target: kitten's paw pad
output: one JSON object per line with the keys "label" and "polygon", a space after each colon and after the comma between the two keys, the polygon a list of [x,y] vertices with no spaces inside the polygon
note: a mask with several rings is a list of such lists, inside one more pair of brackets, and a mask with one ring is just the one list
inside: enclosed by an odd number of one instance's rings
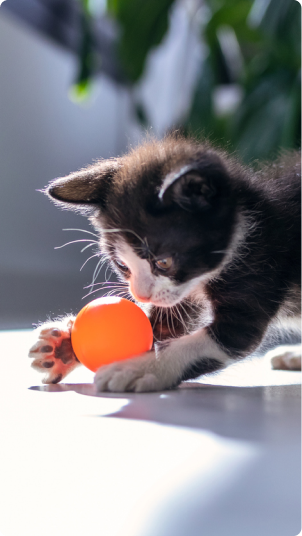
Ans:
{"label": "kitten's paw pad", "polygon": [[140,392],[157,391],[169,388],[170,386],[165,385],[155,371],[155,355],[153,351],[143,356],[138,357],[117,363],[110,364],[102,367],[97,371],[94,382],[98,391],[123,392]]}
{"label": "kitten's paw pad", "polygon": [[36,330],[38,338],[29,351],[29,357],[33,359],[31,366],[39,372],[47,372],[42,382],[48,384],[54,384],[59,382],[79,364],[72,349],[70,334],[73,321],[71,319],[66,323],[55,323],[45,324]]}
{"label": "kitten's paw pad", "polygon": [[282,370],[286,370],[301,371],[301,347],[299,346],[297,347],[292,347],[284,348],[280,347],[277,354],[275,350],[275,352],[271,359],[271,365],[273,369]]}

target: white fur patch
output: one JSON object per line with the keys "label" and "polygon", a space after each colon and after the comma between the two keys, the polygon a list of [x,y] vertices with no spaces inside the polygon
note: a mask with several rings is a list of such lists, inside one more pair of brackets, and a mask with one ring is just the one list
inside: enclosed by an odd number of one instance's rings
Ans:
{"label": "white fur patch", "polygon": [[151,298],[155,282],[155,278],[151,271],[149,261],[140,258],[126,242],[120,241],[116,249],[120,260],[124,262],[130,270],[131,274],[129,284],[130,290],[133,296],[139,301],[152,301]]}
{"label": "white fur patch", "polygon": [[212,358],[221,362],[223,366],[229,365],[232,361],[223,350],[215,344],[203,328],[193,334],[182,337],[176,340],[171,340],[168,345],[158,352],[152,351],[137,357],[127,360],[102,367],[97,372],[95,378],[95,383],[98,391],[111,391],[116,392],[133,391],[137,392],[148,391],[157,391],[169,389],[178,384],[180,379],[187,368],[203,359],[208,360]]}

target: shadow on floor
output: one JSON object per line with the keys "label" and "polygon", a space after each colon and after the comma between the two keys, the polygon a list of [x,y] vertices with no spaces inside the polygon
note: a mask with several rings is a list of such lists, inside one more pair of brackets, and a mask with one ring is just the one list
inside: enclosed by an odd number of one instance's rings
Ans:
{"label": "shadow on floor", "polygon": [[163,424],[207,430],[225,437],[246,440],[255,440],[281,442],[300,440],[301,404],[301,390],[300,385],[291,385],[256,387],[234,387],[219,385],[208,385],[197,383],[183,383],[178,389],[156,393],[96,393],[93,384],[58,384],[32,387],[29,389],[48,392],[61,392],[72,391],[79,394],[97,397],[101,403],[102,399],[115,398],[127,398],[128,403],[118,411],[107,416],[112,417],[148,421]]}

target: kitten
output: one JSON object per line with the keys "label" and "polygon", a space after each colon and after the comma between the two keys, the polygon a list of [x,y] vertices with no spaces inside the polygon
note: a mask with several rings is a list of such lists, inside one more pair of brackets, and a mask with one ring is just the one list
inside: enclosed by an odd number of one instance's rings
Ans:
{"label": "kitten", "polygon": [[[255,352],[272,328],[300,330],[300,155],[296,153],[283,155],[279,160],[256,171],[240,165],[236,159],[212,148],[208,142],[200,143],[174,135],[160,141],[151,140],[122,157],[98,162],[87,168],[52,182],[45,191],[58,205],[88,215],[100,236],[100,247],[120,279],[127,282],[133,298],[146,309],[154,329],[154,348],[138,358],[101,367],[96,374],[95,383],[99,391],[153,391],[173,388],[183,381],[221,369]],[[30,351],[34,367],[48,372],[45,383],[56,383],[78,364],[70,343],[70,331],[73,319],[67,318],[60,323],[51,323],[39,327],[37,341]],[[278,356],[275,365],[281,368],[299,368],[301,352]]]}

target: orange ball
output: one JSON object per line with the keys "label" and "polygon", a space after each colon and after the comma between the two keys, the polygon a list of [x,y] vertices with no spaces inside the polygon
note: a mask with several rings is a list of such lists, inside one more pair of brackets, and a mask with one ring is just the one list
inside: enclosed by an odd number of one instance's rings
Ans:
{"label": "orange ball", "polygon": [[94,372],[103,365],[122,360],[141,354],[151,349],[153,341],[153,331],[149,320],[143,311],[134,303],[120,297],[102,297],[94,300],[85,306],[79,313],[74,322],[71,334],[72,347],[79,361],[88,368]]}

